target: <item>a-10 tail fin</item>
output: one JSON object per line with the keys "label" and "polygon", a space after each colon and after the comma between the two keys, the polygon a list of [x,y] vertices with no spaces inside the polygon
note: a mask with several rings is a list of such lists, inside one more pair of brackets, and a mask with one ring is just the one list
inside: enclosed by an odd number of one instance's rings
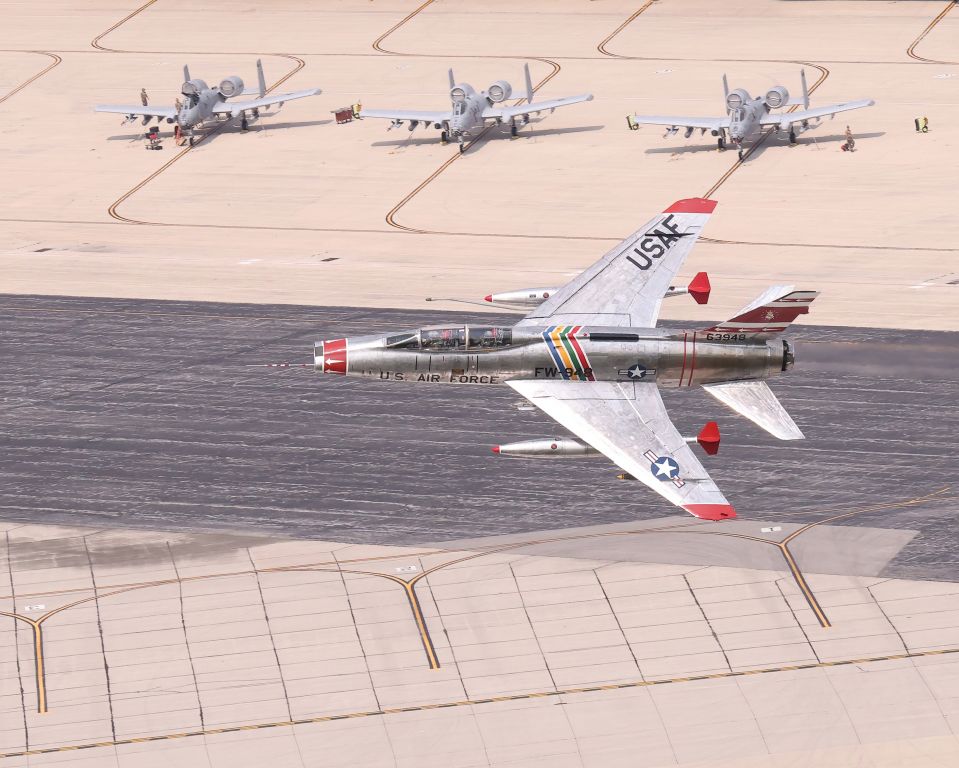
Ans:
{"label": "a-10 tail fin", "polygon": [[810,304],[819,293],[814,291],[795,291],[792,286],[772,286],[728,321],[704,329],[708,332],[715,332],[741,334],[749,334],[755,338],[761,335],[770,335],[782,332],[800,315],[808,313]]}
{"label": "a-10 tail fin", "polygon": [[259,98],[263,98],[266,94],[267,90],[262,62],[259,58],[256,63],[258,79]]}

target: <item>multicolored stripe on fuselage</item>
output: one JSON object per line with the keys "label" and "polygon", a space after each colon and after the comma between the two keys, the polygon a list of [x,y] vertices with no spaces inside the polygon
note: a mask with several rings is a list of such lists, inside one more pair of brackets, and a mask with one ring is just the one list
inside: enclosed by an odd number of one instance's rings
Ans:
{"label": "multicolored stripe on fuselage", "polygon": [[591,381],[595,380],[589,361],[579,342],[576,338],[576,334],[581,330],[582,326],[550,326],[541,334],[562,378],[569,380]]}

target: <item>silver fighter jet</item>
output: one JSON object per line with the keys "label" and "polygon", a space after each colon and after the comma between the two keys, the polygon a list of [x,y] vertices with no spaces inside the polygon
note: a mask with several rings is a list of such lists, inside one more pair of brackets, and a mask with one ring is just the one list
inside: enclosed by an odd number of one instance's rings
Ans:
{"label": "silver fighter jet", "polygon": [[97,105],[94,111],[125,114],[129,122],[142,116],[144,126],[153,118],[171,123],[177,123],[189,140],[191,147],[195,140],[193,129],[205,122],[218,118],[230,119],[240,116],[243,131],[248,128],[248,116],[259,117],[259,109],[269,106],[320,94],[322,89],[316,88],[266,96],[267,89],[261,60],[257,60],[258,86],[258,98],[246,101],[228,101],[251,92],[245,89],[243,80],[237,76],[226,77],[216,88],[210,88],[204,80],[191,78],[188,66],[183,68],[184,82],[180,89],[184,99],[180,107],[156,107],[133,105]]}
{"label": "silver fighter jet", "polygon": [[543,302],[512,328],[479,324],[426,328],[315,343],[315,371],[416,383],[493,385],[506,383],[576,436],[532,441],[494,447],[500,455],[537,457],[603,455],[665,498],[701,519],[718,520],[735,517],[735,512],[692,451],[689,442],[699,442],[709,454],[718,449],[719,431],[711,421],[697,438],[684,438],[670,421],[658,388],[702,386],[720,401],[782,440],[802,439],[803,435],[763,380],[793,367],[794,346],[779,336],[797,316],[807,313],[816,293],[785,286],[771,287],[729,321],[700,330],[656,329],[661,302],[717,203],[706,199],[686,199],[672,205]]}
{"label": "silver fighter jet", "polygon": [[[488,122],[500,125],[509,123],[512,138],[517,135],[518,128],[530,122],[530,114],[547,110],[551,112],[559,107],[592,100],[593,94],[585,94],[533,103],[533,90],[528,63],[524,68],[526,93],[518,98],[513,95],[511,84],[504,80],[496,81],[484,91],[478,92],[468,83],[456,83],[452,68],[448,71],[451,109],[447,111],[420,111],[397,109],[361,109],[359,118],[382,118],[391,120],[390,129],[409,122],[408,130],[412,131],[421,124],[425,127],[432,126],[441,131],[441,142],[446,143],[452,139],[458,142],[461,153],[465,150],[465,141],[475,139],[485,128]],[[508,107],[502,103],[512,98],[517,98],[528,103]]]}
{"label": "silver fighter jet", "polygon": [[[827,116],[833,117],[837,113],[875,105],[875,100],[866,99],[810,109],[808,90],[804,70],[801,73],[802,100],[791,100],[787,89],[783,86],[776,86],[768,90],[764,97],[752,98],[745,89],[738,88],[730,92],[725,73],[723,79],[726,117],[693,117],[633,115],[626,118],[630,129],[637,130],[640,124],[647,124],[667,126],[666,136],[675,135],[681,127],[687,140],[697,128],[703,134],[708,130],[717,140],[718,149],[725,149],[727,138],[739,149],[739,158],[743,157],[743,142],[757,134],[764,127],[772,126],[775,132],[788,131],[790,143],[795,144],[797,127],[800,132],[808,129],[810,120],[818,121]],[[803,109],[792,112],[776,112],[772,111],[794,105],[802,105]]]}

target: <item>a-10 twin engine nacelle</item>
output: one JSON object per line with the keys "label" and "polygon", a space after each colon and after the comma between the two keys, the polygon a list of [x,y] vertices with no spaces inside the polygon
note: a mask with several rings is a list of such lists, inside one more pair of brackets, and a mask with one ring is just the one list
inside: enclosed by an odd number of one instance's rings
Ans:
{"label": "a-10 twin engine nacelle", "polygon": [[776,86],[768,91],[765,96],[764,101],[766,105],[769,109],[776,109],[787,105],[789,101],[789,94],[786,88],[782,86]]}
{"label": "a-10 twin engine nacelle", "polygon": [[735,89],[728,94],[726,101],[726,105],[729,110],[734,110],[742,107],[751,100],[749,93],[744,89]]}
{"label": "a-10 twin engine nacelle", "polygon": [[487,91],[487,95],[490,101],[494,103],[498,103],[510,98],[512,91],[511,85],[507,81],[501,80],[490,85]]}
{"label": "a-10 twin engine nacelle", "polygon": [[470,96],[475,95],[475,90],[469,84],[463,83],[454,86],[450,91],[450,97],[452,102],[457,103],[465,100]]}
{"label": "a-10 twin engine nacelle", "polygon": [[591,456],[601,456],[601,453],[583,441],[575,438],[555,438],[524,441],[494,446],[491,451],[501,455],[528,458],[565,458]]}
{"label": "a-10 twin engine nacelle", "polygon": [[222,95],[227,98],[236,96],[242,94],[244,90],[244,84],[241,78],[237,76],[232,76],[224,79],[219,86],[219,90]]}
{"label": "a-10 twin engine nacelle", "polygon": [[181,87],[181,94],[188,97],[197,95],[202,92],[208,90],[208,86],[206,82],[201,79],[195,78],[183,83]]}

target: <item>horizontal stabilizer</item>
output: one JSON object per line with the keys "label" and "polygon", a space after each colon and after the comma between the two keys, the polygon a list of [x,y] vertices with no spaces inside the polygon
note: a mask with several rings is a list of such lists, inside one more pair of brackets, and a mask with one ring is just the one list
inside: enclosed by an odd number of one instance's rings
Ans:
{"label": "horizontal stabilizer", "polygon": [[764,381],[738,381],[715,384],[703,385],[706,391],[733,410],[750,420],[777,438],[784,440],[804,439],[803,434]]}
{"label": "horizontal stabilizer", "polygon": [[705,329],[706,331],[742,334],[755,334],[754,338],[782,332],[800,315],[809,313],[809,306],[819,293],[812,291],[795,291],[792,286],[774,286],[769,288],[730,320]]}

